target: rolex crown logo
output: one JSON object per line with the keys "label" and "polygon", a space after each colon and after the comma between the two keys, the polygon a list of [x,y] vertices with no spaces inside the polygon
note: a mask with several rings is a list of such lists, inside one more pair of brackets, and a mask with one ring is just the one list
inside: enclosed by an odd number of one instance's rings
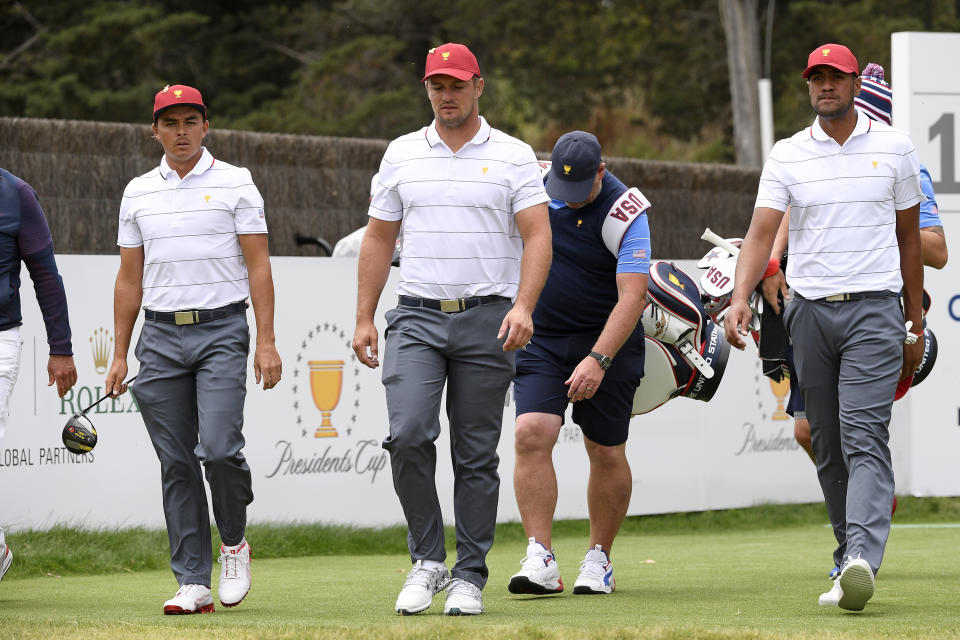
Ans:
{"label": "rolex crown logo", "polygon": [[90,338],[92,353],[94,361],[95,369],[98,374],[104,374],[107,370],[111,355],[113,338],[109,330],[99,327]]}

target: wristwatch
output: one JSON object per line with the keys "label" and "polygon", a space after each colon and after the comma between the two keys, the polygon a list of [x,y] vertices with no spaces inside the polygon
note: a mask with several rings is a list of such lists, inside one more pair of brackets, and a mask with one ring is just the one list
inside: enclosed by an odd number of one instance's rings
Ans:
{"label": "wristwatch", "polygon": [[588,356],[597,360],[600,366],[603,370],[607,370],[612,364],[613,360],[608,356],[595,352],[591,351]]}

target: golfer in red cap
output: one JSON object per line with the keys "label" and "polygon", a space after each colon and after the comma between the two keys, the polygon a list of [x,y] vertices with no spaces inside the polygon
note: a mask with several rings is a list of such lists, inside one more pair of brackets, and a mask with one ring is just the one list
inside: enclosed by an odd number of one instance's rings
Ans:
{"label": "golfer in red cap", "polygon": [[794,292],[783,311],[783,323],[792,341],[795,365],[810,427],[817,471],[837,543],[832,559],[840,569],[830,590],[819,597],[819,605],[861,611],[873,594],[889,531],[894,487],[888,429],[897,382],[915,372],[922,356],[921,296],[923,279],[919,225],[920,169],[915,148],[908,134],[872,120],[853,106],[861,87],[857,60],[847,46],[827,43],[810,52],[804,72],[816,120],[810,126],[775,145],[761,175],[755,211],[739,255],[733,299],[724,323],[728,341],[742,350],[752,314],[746,302],[768,264],[774,239],[785,211],[790,207],[787,274]]}
{"label": "golfer in red cap", "polygon": [[218,597],[224,607],[238,605],[251,586],[250,547],[245,538],[247,507],[252,500],[251,473],[241,450],[245,443],[242,432],[249,339],[246,298],[252,301],[257,328],[254,374],[267,390],[280,381],[281,362],[275,346],[273,323],[274,295],[263,201],[248,170],[215,159],[202,144],[209,127],[206,108],[199,90],[185,85],[172,85],[156,93],[153,111],[153,133],[165,152],[158,166],[127,185],[120,207],[118,241],[121,259],[115,290],[115,355],[104,388],[114,396],[124,392],[132,330],[143,307],[144,322],[135,354],[141,364],[133,391],[160,463],[164,508],[171,553],[171,567],[180,587],[175,596],[163,604],[164,614],[206,613],[215,610],[210,586],[212,566],[209,512],[203,479],[206,474],[221,540]]}
{"label": "golfer in red cap", "polygon": [[[389,415],[389,434],[382,444],[391,456],[394,484],[408,524],[408,545],[413,566],[394,606],[398,613],[411,614],[426,610],[437,592],[449,586],[444,612],[450,615],[480,614],[483,610],[481,591],[489,577],[485,559],[494,539],[499,486],[497,446],[499,442],[505,396],[514,374],[514,350],[526,345],[533,334],[532,312],[549,270],[551,246],[546,194],[532,147],[491,127],[478,112],[484,83],[475,55],[463,44],[447,43],[428,51],[423,80],[435,117],[430,125],[392,141],[385,153],[369,210],[370,220],[359,254],[358,310],[353,347],[359,359],[370,368],[379,366],[379,340],[373,317],[389,270],[398,234],[402,233],[398,307],[388,312],[383,375]],[[457,536],[457,559],[450,576],[446,567],[443,521],[435,483],[436,452],[441,398],[445,388],[454,474],[454,514]]]}

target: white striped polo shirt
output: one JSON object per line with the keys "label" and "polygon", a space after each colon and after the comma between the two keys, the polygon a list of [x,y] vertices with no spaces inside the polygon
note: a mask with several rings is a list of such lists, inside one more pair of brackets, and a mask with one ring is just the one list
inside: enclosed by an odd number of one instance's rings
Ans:
{"label": "white striped polo shirt", "polygon": [[217,160],[204,148],[197,164],[183,179],[167,164],[165,155],[157,168],[132,180],[124,191],[119,218],[118,246],[129,248],[144,246],[143,307],[157,311],[215,308],[247,298],[249,294],[248,276],[237,234],[267,234],[262,198],[248,170]]}
{"label": "white striped polo shirt", "polygon": [[786,276],[792,287],[805,298],[818,298],[840,293],[887,290],[897,292],[902,288],[899,251],[896,233],[896,212],[908,209],[923,200],[917,151],[907,133],[870,119],[858,110],[858,121],[852,134],[841,146],[824,132],[817,118],[811,126],[775,145],[762,171],[756,205],[782,211],[790,207],[789,256]]}
{"label": "white striped polo shirt", "polygon": [[451,299],[482,295],[498,295],[513,299],[517,295],[523,244],[514,216],[518,212],[549,200],[544,189],[536,156],[529,145],[489,126],[481,116],[481,126],[475,137],[455,153],[440,139],[435,123],[394,140],[384,154],[369,211],[371,217],[389,221],[402,220],[400,274],[396,293],[434,299]]}

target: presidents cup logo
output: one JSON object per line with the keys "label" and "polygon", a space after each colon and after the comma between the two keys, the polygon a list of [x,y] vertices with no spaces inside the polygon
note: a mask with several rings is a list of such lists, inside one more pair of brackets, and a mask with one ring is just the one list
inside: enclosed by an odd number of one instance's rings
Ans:
{"label": "presidents cup logo", "polygon": [[[300,428],[301,439],[311,435],[316,438],[336,438],[340,436],[337,426],[347,436],[351,436],[357,421],[357,410],[360,406],[361,386],[359,382],[360,366],[352,350],[351,341],[345,330],[332,323],[326,322],[309,331],[306,339],[302,341],[293,373],[294,381],[292,392],[294,396],[293,408],[297,413],[297,424]],[[309,392],[309,401],[304,403],[305,392]]]}
{"label": "presidents cup logo", "polygon": [[313,401],[317,409],[321,411],[322,417],[322,424],[316,428],[315,437],[337,437],[338,433],[331,423],[331,416],[339,401],[342,387],[344,360],[332,360],[328,361],[308,361],[310,381],[310,385]]}
{"label": "presidents cup logo", "polygon": [[387,453],[379,446],[379,439],[386,434],[386,415],[382,414],[382,390],[376,388],[368,393],[381,394],[364,404],[362,392],[366,387],[365,376],[377,376],[361,365],[352,350],[351,338],[346,329],[331,322],[321,322],[310,329],[302,341],[293,366],[292,405],[296,419],[296,430],[291,436],[278,440],[275,445],[276,462],[265,476],[354,474],[368,476],[373,483],[378,473],[387,467]]}
{"label": "presidents cup logo", "polygon": [[776,409],[773,414],[771,419],[776,421],[779,420],[786,420],[790,419],[790,415],[785,412],[785,401],[790,392],[790,379],[784,376],[777,382],[768,377],[769,384],[777,403]]}
{"label": "presidents cup logo", "polygon": [[[785,410],[785,405],[790,392],[790,379],[785,376],[778,383],[763,375],[761,362],[758,358],[755,365],[754,386],[757,402],[756,408],[758,420],[745,420],[742,425],[742,439],[736,446],[735,455],[790,452],[800,448],[793,436],[792,425],[784,425],[782,421],[791,419],[790,415]],[[771,406],[775,400],[775,408],[771,413]],[[770,423],[779,421],[779,425]]]}

